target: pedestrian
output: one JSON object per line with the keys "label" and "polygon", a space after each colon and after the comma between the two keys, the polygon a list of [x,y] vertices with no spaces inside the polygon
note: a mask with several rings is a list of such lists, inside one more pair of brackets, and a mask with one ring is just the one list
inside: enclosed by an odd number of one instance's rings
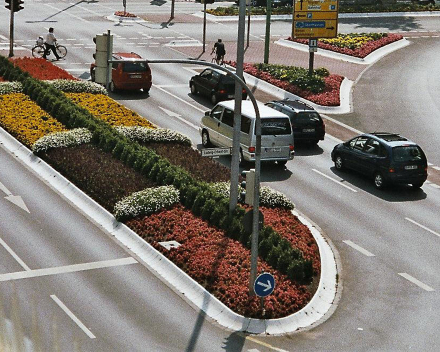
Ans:
{"label": "pedestrian", "polygon": [[222,39],[218,39],[218,40],[214,45],[212,50],[211,55],[215,52],[214,51],[216,52],[216,63],[219,65],[221,63],[223,64],[225,54],[226,54],[224,43],[223,44]]}
{"label": "pedestrian", "polygon": [[56,50],[56,44],[57,40],[53,32],[54,32],[54,28],[51,27],[46,37],[45,46],[45,51],[43,55],[43,58],[46,59],[46,56],[50,54],[50,49],[53,52],[56,58],[56,60],[60,60],[60,58]]}

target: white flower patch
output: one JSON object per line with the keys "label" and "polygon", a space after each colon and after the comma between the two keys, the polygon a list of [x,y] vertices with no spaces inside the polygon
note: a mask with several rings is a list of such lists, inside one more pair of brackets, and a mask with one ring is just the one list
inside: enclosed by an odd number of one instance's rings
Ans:
{"label": "white flower patch", "polygon": [[117,126],[116,130],[130,139],[133,140],[145,142],[176,142],[188,145],[191,145],[191,140],[186,136],[178,132],[167,129],[158,128],[156,129],[139,126]]}
{"label": "white flower patch", "polygon": [[32,146],[32,149],[34,153],[45,151],[52,148],[67,147],[88,143],[92,140],[92,133],[88,129],[84,128],[78,128],[72,130],[61,132],[57,132],[46,135],[37,140]]}
{"label": "white flower patch", "polygon": [[[229,198],[230,196],[230,191],[231,183],[229,182],[217,182],[215,183],[211,183],[209,184],[210,188],[220,196],[225,198]],[[238,187],[238,199],[240,199],[240,193],[244,191],[244,190],[239,184]]]}
{"label": "white flower patch", "polygon": [[23,90],[22,85],[20,82],[0,82],[0,95],[14,93],[22,93]]}
{"label": "white flower patch", "polygon": [[107,90],[102,86],[96,83],[88,81],[80,81],[61,79],[57,79],[55,80],[46,80],[45,82],[50,84],[56,89],[69,93],[82,93],[101,94],[108,95]]}
{"label": "white flower patch", "polygon": [[295,205],[282,193],[272,189],[267,186],[260,186],[260,205],[271,207],[283,207],[289,209],[294,209]]}
{"label": "white flower patch", "polygon": [[150,188],[137,192],[136,192],[116,203],[114,210],[115,217],[118,219],[123,218],[140,216],[141,215],[148,215],[156,212],[161,209],[172,205],[180,201],[179,190],[172,186],[159,186],[161,187]]}

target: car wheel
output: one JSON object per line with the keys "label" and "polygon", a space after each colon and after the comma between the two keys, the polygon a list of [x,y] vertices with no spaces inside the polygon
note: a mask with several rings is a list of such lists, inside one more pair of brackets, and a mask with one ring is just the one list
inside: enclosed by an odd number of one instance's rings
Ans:
{"label": "car wheel", "polygon": [[334,164],[336,169],[339,170],[343,170],[344,168],[344,163],[342,157],[339,155],[338,154],[335,158]]}
{"label": "car wheel", "polygon": [[385,181],[381,173],[376,173],[374,176],[374,184],[377,189],[383,189],[385,186]]}
{"label": "car wheel", "polygon": [[205,148],[211,146],[211,144],[208,131],[204,130],[203,129],[202,136],[202,144]]}
{"label": "car wheel", "polygon": [[283,167],[287,164],[287,160],[282,160],[284,161],[277,161],[277,165],[281,167]]}
{"label": "car wheel", "polygon": [[196,95],[198,92],[194,83],[191,83],[190,86],[191,93],[194,95]]}
{"label": "car wheel", "polygon": [[218,100],[216,94],[214,93],[212,93],[211,98],[211,103],[215,105],[216,103],[217,105]]}
{"label": "car wheel", "polygon": [[418,189],[422,187],[423,183],[424,182],[421,182],[417,183],[413,183],[412,186],[414,189]]}

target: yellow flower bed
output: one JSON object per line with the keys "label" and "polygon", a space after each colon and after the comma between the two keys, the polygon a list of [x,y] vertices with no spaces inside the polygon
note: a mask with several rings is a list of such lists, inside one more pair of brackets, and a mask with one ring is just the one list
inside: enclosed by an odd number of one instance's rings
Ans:
{"label": "yellow flower bed", "polygon": [[133,111],[120,104],[104,94],[80,93],[65,93],[68,98],[69,98],[77,104],[86,109],[94,116],[103,120],[113,126],[140,126],[150,128],[156,128],[153,124]]}
{"label": "yellow flower bed", "polygon": [[59,122],[42,109],[26,95],[19,93],[12,93],[10,94],[0,95],[0,125],[21,142],[30,148],[39,138],[53,132],[67,131],[67,129]]}
{"label": "yellow flower bed", "polygon": [[368,42],[379,39],[383,36],[379,33],[375,33],[371,34],[363,33],[360,34],[354,33],[350,34],[340,34],[335,38],[330,38],[320,39],[321,42],[343,48],[356,49],[361,47]]}

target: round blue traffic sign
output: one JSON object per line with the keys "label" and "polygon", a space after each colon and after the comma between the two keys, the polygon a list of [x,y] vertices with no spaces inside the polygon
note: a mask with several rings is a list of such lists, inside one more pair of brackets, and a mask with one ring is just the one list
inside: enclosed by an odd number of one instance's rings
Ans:
{"label": "round blue traffic sign", "polygon": [[273,276],[269,273],[261,273],[256,279],[254,283],[254,290],[255,294],[261,297],[264,297],[269,295],[273,292],[275,285],[275,280]]}

